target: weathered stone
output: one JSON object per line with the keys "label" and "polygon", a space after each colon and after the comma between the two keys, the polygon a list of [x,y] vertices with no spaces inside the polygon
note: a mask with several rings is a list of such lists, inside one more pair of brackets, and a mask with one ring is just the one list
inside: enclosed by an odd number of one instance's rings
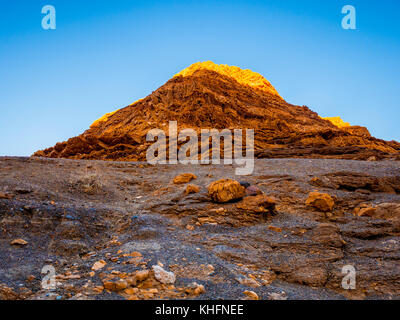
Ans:
{"label": "weathered stone", "polygon": [[246,195],[249,196],[255,196],[263,194],[263,192],[256,186],[250,186],[246,188]]}
{"label": "weathered stone", "polygon": [[339,232],[339,228],[335,225],[330,223],[320,223],[313,231],[313,233],[312,240],[317,243],[326,245],[334,247],[342,247],[345,243],[345,242],[342,238]]}
{"label": "weathered stone", "polygon": [[285,292],[281,292],[283,293],[273,293],[269,294],[268,300],[287,300],[287,296]]}
{"label": "weathered stone", "polygon": [[325,193],[314,192],[310,192],[308,198],[306,201],[306,205],[311,206],[322,212],[327,212],[332,211],[334,205],[334,201],[330,195]]}
{"label": "weathered stone", "polygon": [[185,193],[188,194],[198,193],[200,191],[200,187],[199,187],[195,185],[188,185],[185,190]]}
{"label": "weathered stone", "polygon": [[243,200],[236,204],[236,207],[249,213],[257,213],[255,214],[266,213],[275,214],[276,212],[275,205],[276,207],[276,200],[273,198],[263,195],[257,195],[259,196],[255,196],[245,197]]}
{"label": "weathered stone", "polygon": [[228,179],[223,179],[214,182],[209,185],[208,190],[208,194],[213,202],[221,203],[225,203],[234,200],[242,199],[245,195],[245,188],[238,182],[234,180]]}
{"label": "weathered stone", "polygon": [[137,272],[136,272],[135,276],[136,280],[140,282],[141,281],[145,281],[149,276],[149,270],[142,270]]}
{"label": "weathered stone", "polygon": [[171,284],[175,283],[176,278],[173,272],[169,272],[165,270],[161,267],[157,265],[156,265],[152,267],[154,274],[155,278],[160,282],[164,284]]}
{"label": "weathered stone", "polygon": [[101,261],[97,261],[96,264],[95,262],[91,269],[94,271],[97,271],[105,267],[107,263],[103,260],[99,260]]}
{"label": "weathered stone", "polygon": [[13,245],[17,245],[24,246],[28,244],[28,242],[22,239],[14,239],[16,240],[12,240],[10,244]]}
{"label": "weathered stone", "polygon": [[241,278],[237,279],[238,282],[243,285],[255,288],[262,286],[254,279],[249,277],[244,277],[246,278]]}
{"label": "weathered stone", "polygon": [[259,296],[253,291],[244,291],[243,294],[245,294],[249,299],[254,300],[259,300]]}
{"label": "weathered stone", "polygon": [[128,284],[126,280],[122,279],[115,281],[115,287],[117,291],[121,291],[127,288],[128,286]]}
{"label": "weathered stone", "polygon": [[189,182],[197,178],[197,176],[191,173],[183,173],[185,174],[181,174],[175,177],[173,181],[174,184],[184,184]]}
{"label": "weathered stone", "polygon": [[14,196],[11,194],[6,193],[2,192],[0,192],[0,199],[12,199]]}

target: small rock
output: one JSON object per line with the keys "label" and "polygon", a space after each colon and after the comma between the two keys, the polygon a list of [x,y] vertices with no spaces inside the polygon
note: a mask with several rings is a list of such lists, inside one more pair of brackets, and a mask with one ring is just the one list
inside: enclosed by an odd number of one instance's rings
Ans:
{"label": "small rock", "polygon": [[188,294],[197,296],[202,294],[205,293],[205,287],[202,285],[197,284],[199,283],[194,282],[184,291]]}
{"label": "small rock", "polygon": [[19,245],[24,246],[28,244],[28,242],[22,239],[16,239],[10,242],[12,243],[9,244],[14,245]]}
{"label": "small rock", "polygon": [[227,179],[223,179],[214,182],[209,185],[208,190],[208,195],[213,202],[220,203],[225,203],[234,200],[242,199],[245,195],[245,188],[238,182],[234,180]]}
{"label": "small rock", "polygon": [[115,282],[115,287],[117,291],[121,291],[127,288],[128,286],[128,284],[126,280],[121,279]]}
{"label": "small rock", "polygon": [[12,194],[8,194],[3,192],[0,192],[0,199],[12,199],[14,196]]}
{"label": "small rock", "polygon": [[147,270],[140,270],[142,271],[138,271],[135,276],[137,281],[145,281],[149,276],[149,271]]}
{"label": "small rock", "polygon": [[268,229],[272,231],[274,231],[280,233],[282,232],[282,228],[281,228],[274,226],[270,225],[269,227],[268,225]]}
{"label": "small rock", "polygon": [[259,298],[257,294],[253,291],[244,291],[243,294],[244,294],[249,298],[253,300],[259,300]]}
{"label": "small rock", "polygon": [[28,282],[33,282],[31,281],[35,280],[35,276],[34,275],[30,275],[27,279]]}
{"label": "small rock", "polygon": [[30,189],[20,188],[16,188],[14,191],[19,194],[27,194],[32,193],[32,190]]}
{"label": "small rock", "polygon": [[138,293],[139,291],[139,289],[137,288],[128,288],[124,290],[124,293],[130,295],[134,295]]}
{"label": "small rock", "polygon": [[261,195],[264,193],[256,186],[250,186],[246,188],[246,195],[249,196],[254,196]]}
{"label": "small rock", "polygon": [[183,173],[185,174],[181,174],[175,177],[173,181],[174,184],[184,184],[189,182],[197,178],[197,176],[191,173]]}
{"label": "small rock", "polygon": [[287,296],[285,292],[281,292],[283,293],[273,293],[269,294],[269,298],[267,299],[272,300],[287,300]]}
{"label": "small rock", "polygon": [[261,286],[255,279],[249,278],[240,278],[236,280],[240,283],[240,284],[251,287],[256,288]]}
{"label": "small rock", "polygon": [[199,187],[195,185],[188,185],[186,188],[185,192],[187,195],[190,194],[198,193],[200,191],[200,187]]}
{"label": "small rock", "polygon": [[247,188],[251,186],[251,184],[247,182],[243,181],[240,181],[240,185],[244,187],[245,188]]}
{"label": "small rock", "polygon": [[307,201],[306,199],[306,204],[307,206],[311,206],[323,212],[327,212],[332,211],[334,205],[334,201],[330,195],[325,193],[314,192],[310,192]]}
{"label": "small rock", "polygon": [[368,207],[366,208],[360,208],[362,209],[358,210],[357,215],[361,217],[362,216],[366,216],[370,217],[374,216],[376,212],[376,208],[372,207]]}
{"label": "small rock", "polygon": [[91,269],[94,271],[97,271],[105,267],[107,263],[103,260],[99,260],[101,261],[97,261],[96,264],[95,262]]}
{"label": "small rock", "polygon": [[176,279],[174,274],[173,272],[169,272],[165,270],[161,267],[157,265],[156,265],[152,267],[154,274],[155,278],[160,282],[164,284],[171,284],[175,283]]}
{"label": "small rock", "polygon": [[194,290],[194,292],[193,290],[194,295],[200,295],[204,293],[205,293],[205,287],[202,285],[198,285]]}
{"label": "small rock", "polygon": [[340,229],[336,225],[329,223],[320,223],[313,231],[312,240],[316,243],[318,243],[338,248],[343,246],[346,243],[342,238],[340,234]]}
{"label": "small rock", "polygon": [[190,231],[194,231],[195,229],[195,227],[191,225],[187,225],[186,228],[186,229]]}
{"label": "small rock", "polygon": [[264,195],[259,195],[257,196],[252,196],[244,198],[241,202],[240,202],[235,206],[239,209],[244,210],[247,212],[259,214],[260,213],[268,213],[275,214],[276,212],[276,203],[275,199]]}

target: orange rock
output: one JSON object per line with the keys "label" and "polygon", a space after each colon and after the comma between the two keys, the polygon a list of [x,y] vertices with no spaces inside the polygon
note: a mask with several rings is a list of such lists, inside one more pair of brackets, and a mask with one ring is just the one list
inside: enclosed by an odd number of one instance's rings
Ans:
{"label": "orange rock", "polygon": [[245,188],[237,181],[229,179],[221,179],[210,184],[208,188],[208,194],[212,201],[219,203],[225,203],[233,200],[237,200],[243,198],[246,193]]}
{"label": "orange rock", "polygon": [[173,181],[174,184],[184,184],[189,182],[197,178],[197,176],[191,173],[183,173],[185,174],[181,174],[175,177]]}
{"label": "orange rock", "polygon": [[330,195],[325,193],[314,192],[310,192],[307,201],[306,199],[306,204],[307,206],[311,206],[319,210],[319,211],[326,212],[332,211],[334,205],[334,201]]}
{"label": "orange rock", "polygon": [[186,188],[185,193],[188,194],[198,193],[200,191],[200,187],[199,187],[195,185],[188,185]]}
{"label": "orange rock", "polygon": [[5,192],[0,192],[0,199],[12,199],[13,197],[13,195],[4,193]]}
{"label": "orange rock", "polygon": [[205,293],[205,287],[203,285],[199,285],[194,289],[193,294],[196,295],[200,295],[204,293]]}
{"label": "orange rock", "polygon": [[272,231],[274,231],[280,233],[282,232],[282,228],[276,227],[271,225],[267,227],[269,228],[268,229]]}
{"label": "orange rock", "polygon": [[257,294],[253,291],[244,291],[243,294],[244,294],[250,298],[250,299],[255,300],[259,300],[259,298]]}
{"label": "orange rock", "polygon": [[103,260],[99,260],[101,261],[97,261],[96,264],[95,262],[91,269],[94,271],[96,271],[100,270],[105,267],[107,263]]}
{"label": "orange rock", "polygon": [[149,271],[147,270],[141,270],[143,271],[138,271],[135,276],[137,281],[142,281],[146,280],[149,276]]}
{"label": "orange rock", "polygon": [[133,252],[129,255],[134,258],[141,257],[142,257],[142,254],[139,252]]}
{"label": "orange rock", "polygon": [[268,213],[275,214],[276,212],[276,208],[275,210],[276,203],[275,199],[264,195],[259,195],[257,196],[252,196],[246,197],[240,202],[236,205],[237,208],[252,213]]}
{"label": "orange rock", "polygon": [[134,295],[138,293],[139,291],[139,289],[137,288],[128,288],[124,290],[124,293],[128,295]]}
{"label": "orange rock", "polygon": [[362,208],[358,211],[357,215],[360,216],[366,216],[370,217],[374,216],[376,212],[376,208],[372,207],[368,207],[366,208]]}
{"label": "orange rock", "polygon": [[12,243],[9,244],[14,245],[19,245],[24,246],[28,244],[28,242],[22,239],[16,239],[10,242]]}
{"label": "orange rock", "polygon": [[104,284],[103,285],[105,289],[112,291],[116,291],[116,287],[115,282],[110,281],[106,281],[102,283]]}

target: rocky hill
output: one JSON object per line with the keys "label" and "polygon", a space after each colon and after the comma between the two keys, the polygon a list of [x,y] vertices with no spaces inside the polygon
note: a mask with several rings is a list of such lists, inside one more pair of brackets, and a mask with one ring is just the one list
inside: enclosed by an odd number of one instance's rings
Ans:
{"label": "rocky hill", "polygon": [[34,156],[56,158],[113,160],[132,161],[146,159],[146,151],[152,142],[146,142],[146,135],[149,130],[156,128],[168,131],[169,121],[177,121],[178,129],[191,128],[200,133],[200,129],[255,129],[255,157],[262,158],[287,157],[313,157],[326,158],[367,159],[396,158],[400,151],[400,144],[394,141],[388,142],[372,137],[366,128],[350,125],[337,118],[323,119],[316,113],[305,106],[297,106],[287,103],[264,77],[251,71],[225,65],[218,65],[211,62],[194,64],[176,75],[165,84],[148,96],[126,107],[107,114],[93,123],[89,129],[79,136],[57,144],[53,147],[35,153]]}

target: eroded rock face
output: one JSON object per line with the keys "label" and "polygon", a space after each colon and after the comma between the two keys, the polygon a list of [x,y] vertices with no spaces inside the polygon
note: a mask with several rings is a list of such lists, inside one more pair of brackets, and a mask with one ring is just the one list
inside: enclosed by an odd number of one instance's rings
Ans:
{"label": "eroded rock face", "polygon": [[320,177],[314,177],[310,180],[310,184],[315,186],[328,188],[335,189],[339,189],[351,191],[360,190],[366,190],[374,192],[396,193],[400,193],[400,176],[382,177],[376,177],[372,175],[364,173],[344,172],[333,172]]}
{"label": "eroded rock face", "polygon": [[195,175],[191,173],[183,173],[185,174],[181,174],[175,177],[173,181],[174,184],[184,184],[189,182],[197,178],[196,175]]}
{"label": "eroded rock face", "polygon": [[223,179],[214,182],[209,185],[208,190],[208,195],[214,202],[219,203],[225,203],[233,200],[237,200],[243,198],[246,193],[245,188],[238,182],[234,180],[227,179]]}
{"label": "eroded rock face", "polygon": [[323,212],[328,212],[332,211],[334,205],[334,201],[330,195],[325,193],[313,192],[311,192],[308,197],[306,201],[306,205],[311,206]]}
{"label": "eroded rock face", "polygon": [[146,134],[152,129],[164,129],[168,132],[168,121],[177,121],[179,131],[186,128],[192,128],[200,135],[200,129],[215,128],[220,130],[226,128],[255,129],[256,158],[308,157],[327,157],[365,160],[374,155],[379,159],[396,156],[400,151],[400,144],[394,141],[388,142],[371,137],[366,128],[352,126],[340,127],[327,120],[321,118],[307,107],[291,105],[282,98],[268,81],[258,74],[235,67],[221,66],[211,63],[193,65],[184,70],[150,95],[124,108],[107,114],[95,122],[89,129],[79,136],[57,144],[51,148],[36,152],[34,156],[57,158],[117,160],[146,160],[146,152],[151,143],[146,140]]}

